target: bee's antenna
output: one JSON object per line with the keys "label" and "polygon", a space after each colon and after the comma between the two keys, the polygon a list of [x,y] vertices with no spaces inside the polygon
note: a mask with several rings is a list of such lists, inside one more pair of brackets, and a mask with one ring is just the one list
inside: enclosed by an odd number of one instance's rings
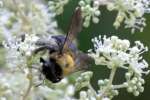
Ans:
{"label": "bee's antenna", "polygon": [[60,49],[60,54],[64,53],[63,52],[63,49],[66,42],[69,35],[69,33],[67,33],[64,41],[63,44]]}

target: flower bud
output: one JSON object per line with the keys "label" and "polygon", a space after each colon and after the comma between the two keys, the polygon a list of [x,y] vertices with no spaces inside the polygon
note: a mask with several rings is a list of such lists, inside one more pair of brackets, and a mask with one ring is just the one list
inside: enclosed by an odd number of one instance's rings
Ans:
{"label": "flower bud", "polygon": [[132,87],[128,87],[127,90],[129,93],[133,92],[133,88]]}
{"label": "flower bud", "polygon": [[98,80],[98,84],[99,86],[103,86],[105,84],[103,80]]}
{"label": "flower bud", "polygon": [[98,10],[97,10],[93,13],[97,16],[101,15],[100,14],[100,11]]}
{"label": "flower bud", "polygon": [[140,83],[139,81],[137,84],[138,87],[141,87],[142,85],[141,81]]}
{"label": "flower bud", "polygon": [[94,23],[98,23],[99,22],[99,18],[95,17],[92,18],[93,22]]}
{"label": "flower bud", "polygon": [[137,86],[133,86],[133,89],[136,90],[137,90]]}
{"label": "flower bud", "polygon": [[81,6],[85,6],[85,2],[82,0],[79,2],[80,7]]}
{"label": "flower bud", "polygon": [[131,72],[130,74],[129,72],[125,74],[125,78],[128,80],[129,80],[131,76]]}
{"label": "flower bud", "polygon": [[113,3],[109,3],[107,6],[107,9],[110,11],[112,11],[115,7]]}
{"label": "flower bud", "polygon": [[134,96],[139,96],[139,92],[137,91],[135,91],[133,92]]}
{"label": "flower bud", "polygon": [[140,92],[144,92],[144,86],[143,88],[142,86],[138,88],[139,93]]}
{"label": "flower bud", "polygon": [[87,93],[85,91],[81,91],[80,94],[80,98],[86,98],[87,97]]}
{"label": "flower bud", "polygon": [[133,84],[136,84],[136,81],[135,80],[131,80],[132,85]]}

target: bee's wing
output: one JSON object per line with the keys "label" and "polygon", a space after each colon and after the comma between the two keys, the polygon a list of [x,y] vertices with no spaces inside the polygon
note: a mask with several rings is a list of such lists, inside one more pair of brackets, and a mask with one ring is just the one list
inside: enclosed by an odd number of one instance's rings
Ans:
{"label": "bee's wing", "polygon": [[94,61],[95,60],[86,54],[80,51],[79,51],[75,58],[75,61],[76,71],[83,70],[89,69],[88,68],[91,64],[92,66],[92,64]]}
{"label": "bee's wing", "polygon": [[78,6],[78,9],[77,7],[73,15],[70,27],[69,26],[69,30],[65,38],[64,44],[62,46],[61,50],[64,51],[62,50],[67,49],[76,36],[79,31],[80,33],[82,26],[82,21],[81,10]]}
{"label": "bee's wing", "polygon": [[36,41],[35,45],[39,47],[33,51],[35,52],[33,53],[37,54],[39,52],[43,51],[46,52],[44,51],[49,50],[49,52],[56,51],[60,50],[59,49],[59,48],[56,43],[55,40],[56,39],[54,39],[50,36],[46,36],[48,37],[42,37],[39,39],[37,40],[39,41]]}

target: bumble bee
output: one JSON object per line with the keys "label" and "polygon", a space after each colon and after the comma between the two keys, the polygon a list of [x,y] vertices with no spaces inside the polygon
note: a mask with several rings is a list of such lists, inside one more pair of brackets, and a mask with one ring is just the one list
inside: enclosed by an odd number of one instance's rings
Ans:
{"label": "bumble bee", "polygon": [[68,33],[67,32],[66,36],[62,35],[51,36],[51,38],[55,40],[56,44],[54,45],[47,45],[46,43],[42,43],[41,42],[42,46],[35,50],[35,53],[37,53],[44,50],[48,50],[49,52],[49,57],[48,59],[40,58],[40,61],[42,64],[41,72],[45,77],[47,79],[53,83],[57,83],[58,82],[66,76],[74,72],[84,69],[86,69],[88,65],[92,59],[86,54],[77,49],[76,45],[72,42],[75,38],[78,32],[79,33],[81,30],[82,22],[81,9],[79,8],[77,8],[74,13],[72,19],[70,27]]}

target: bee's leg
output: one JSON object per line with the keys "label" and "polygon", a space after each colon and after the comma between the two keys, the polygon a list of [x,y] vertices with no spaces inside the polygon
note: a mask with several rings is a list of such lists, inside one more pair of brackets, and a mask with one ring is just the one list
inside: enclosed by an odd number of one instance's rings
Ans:
{"label": "bee's leg", "polygon": [[44,46],[37,48],[34,52],[36,55],[38,52],[48,49],[49,50],[53,49],[49,46]]}
{"label": "bee's leg", "polygon": [[40,73],[39,77],[39,81],[40,80],[42,81],[34,86],[37,87],[41,85],[45,84],[45,77],[41,74],[43,73]]}
{"label": "bee's leg", "polygon": [[41,71],[41,69],[34,66],[28,68],[32,68],[37,70],[40,71]]}
{"label": "bee's leg", "polygon": [[36,84],[35,87],[37,87],[41,85],[45,84],[45,78],[44,78],[41,83]]}
{"label": "bee's leg", "polygon": [[32,65],[33,66],[27,68],[31,68],[36,70],[40,72],[41,72],[41,69],[36,67]]}
{"label": "bee's leg", "polygon": [[57,46],[44,46],[37,48],[34,52],[34,54],[36,54],[41,51],[45,50],[49,50],[49,54],[50,53],[57,51]]}
{"label": "bee's leg", "polygon": [[35,69],[40,72],[39,76],[39,80],[42,80],[42,82],[35,84],[35,87],[37,87],[43,84],[44,84],[44,82],[45,78],[41,76],[43,75],[40,73],[42,73],[41,69],[34,66],[28,68],[32,68]]}

